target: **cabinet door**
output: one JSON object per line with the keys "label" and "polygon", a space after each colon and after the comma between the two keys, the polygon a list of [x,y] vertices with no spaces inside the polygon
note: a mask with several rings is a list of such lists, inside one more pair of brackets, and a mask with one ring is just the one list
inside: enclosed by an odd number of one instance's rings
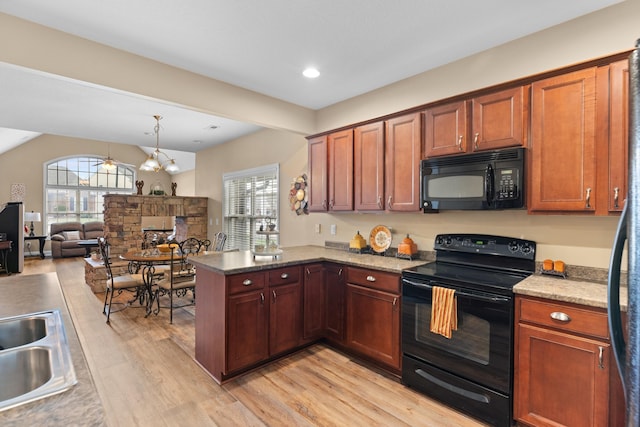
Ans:
{"label": "cabinet door", "polygon": [[514,386],[515,396],[515,418],[529,425],[604,426],[608,425],[610,350],[609,345],[598,341],[524,324],[518,326],[519,342],[516,353],[516,374]]}
{"label": "cabinet door", "polygon": [[251,365],[268,358],[268,306],[269,302],[265,297],[264,291],[245,293],[229,296],[227,316],[228,329],[227,366],[227,372],[231,372]]}
{"label": "cabinet door", "polygon": [[319,263],[308,265],[304,267],[303,315],[303,335],[304,339],[308,340],[323,337],[326,320],[325,318],[326,304],[326,286],[325,282],[326,274],[324,265]]}
{"label": "cabinet door", "polygon": [[531,158],[530,192],[529,211],[572,211],[593,212],[595,208],[596,163],[595,140],[595,68],[589,68],[532,83]]}
{"label": "cabinet door", "polygon": [[418,211],[420,207],[419,199],[421,146],[420,113],[415,113],[388,120],[386,124],[385,153],[385,184],[386,210],[393,211]]}
{"label": "cabinet door", "polygon": [[309,140],[309,174],[308,211],[315,212],[327,211],[328,207],[328,169],[327,136],[322,136]]}
{"label": "cabinet door", "polygon": [[525,128],[526,118],[524,106],[524,88],[522,86],[472,98],[471,151],[491,150],[509,147],[525,145]]}
{"label": "cabinet door", "polygon": [[400,300],[398,295],[367,288],[347,283],[346,288],[346,346],[351,349],[395,369],[400,369]]}
{"label": "cabinet door", "polygon": [[354,181],[355,185],[354,194],[355,198],[354,207],[357,210],[365,210],[369,211],[384,210],[384,122],[376,122],[368,125],[357,127],[354,132]]}
{"label": "cabinet door", "polygon": [[329,162],[329,210],[334,211],[346,211],[353,210],[353,132],[350,128],[349,130],[333,133],[328,136]]}
{"label": "cabinet door", "polygon": [[627,193],[628,147],[628,133],[629,125],[628,121],[629,69],[628,60],[623,60],[610,65],[610,119],[609,133],[608,204],[608,212],[617,212],[622,210]]}
{"label": "cabinet door", "polygon": [[424,157],[431,157],[456,154],[461,154],[467,152],[467,104],[465,100],[455,102],[430,108],[424,111],[425,118],[424,125],[425,132],[424,149]]}
{"label": "cabinet door", "polygon": [[289,350],[293,349],[300,345],[302,336],[302,288],[300,283],[289,284],[271,287],[269,296],[271,300],[269,310],[270,315],[269,330],[269,345],[270,355],[274,355]]}
{"label": "cabinet door", "polygon": [[326,321],[325,336],[329,339],[335,342],[342,343],[344,336],[344,303],[345,281],[345,271],[343,267],[339,265],[328,265],[326,268],[326,292],[325,317]]}

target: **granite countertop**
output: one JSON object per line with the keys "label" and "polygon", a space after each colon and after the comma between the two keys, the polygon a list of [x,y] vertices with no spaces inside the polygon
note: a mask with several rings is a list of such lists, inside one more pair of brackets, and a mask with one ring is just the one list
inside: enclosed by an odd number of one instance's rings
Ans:
{"label": "granite countertop", "polygon": [[243,251],[212,253],[189,258],[191,263],[227,275],[253,271],[257,271],[300,264],[325,261],[333,262],[395,273],[401,273],[402,270],[425,264],[426,260],[410,260],[396,257],[354,253],[345,250],[328,248],[319,246],[300,246],[283,248],[283,253],[279,255],[275,259],[271,256],[258,256],[254,257],[251,251]]}
{"label": "granite countertop", "polygon": [[[556,277],[542,275],[536,273],[523,280],[514,287],[514,293],[518,294],[543,298],[559,301],[585,305],[598,308],[607,308],[607,288],[606,284],[598,282],[564,279]],[[621,309],[626,312],[627,302],[627,287],[620,287],[620,295]]]}
{"label": "granite countertop", "polygon": [[63,321],[77,381],[75,385],[64,392],[9,409],[0,412],[0,422],[1,426],[48,425],[106,426],[104,409],[98,394],[72,321],[55,272],[35,275],[14,275],[0,278],[0,318],[51,310],[59,310]]}

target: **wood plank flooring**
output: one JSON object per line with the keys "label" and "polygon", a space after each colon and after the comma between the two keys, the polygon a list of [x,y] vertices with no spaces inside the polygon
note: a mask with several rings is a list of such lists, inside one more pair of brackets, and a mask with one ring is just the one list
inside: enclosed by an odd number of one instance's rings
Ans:
{"label": "wood plank flooring", "polygon": [[194,307],[174,311],[174,325],[169,325],[167,309],[145,319],[143,309],[129,308],[111,315],[111,325],[107,325],[102,310],[103,294],[93,294],[84,281],[84,261],[80,258],[39,260],[27,258],[23,275],[56,271],[98,391],[102,400],[109,426],[413,426],[474,427],[482,424],[405,387],[393,378],[370,369],[348,356],[323,345],[315,345],[223,385],[218,385],[194,362]]}

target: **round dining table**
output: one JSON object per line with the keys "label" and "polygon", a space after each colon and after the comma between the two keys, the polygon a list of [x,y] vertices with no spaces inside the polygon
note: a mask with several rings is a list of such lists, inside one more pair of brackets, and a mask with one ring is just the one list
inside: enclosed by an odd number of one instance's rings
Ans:
{"label": "round dining table", "polygon": [[174,249],[173,255],[171,251],[161,251],[156,248],[150,249],[130,251],[120,255],[121,260],[129,261],[129,269],[130,273],[137,273],[141,270],[143,280],[146,286],[148,298],[142,298],[140,303],[147,305],[147,316],[151,313],[154,296],[153,291],[153,287],[155,275],[155,266],[161,264],[169,264],[173,260],[174,262],[181,259],[178,249]]}

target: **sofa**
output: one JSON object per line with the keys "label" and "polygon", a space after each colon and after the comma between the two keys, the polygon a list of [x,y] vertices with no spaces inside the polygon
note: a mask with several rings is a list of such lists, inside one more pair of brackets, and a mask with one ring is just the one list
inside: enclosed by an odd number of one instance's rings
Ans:
{"label": "sofa", "polygon": [[57,223],[51,224],[50,230],[51,242],[51,252],[53,258],[57,258],[79,256],[84,256],[86,253],[86,247],[78,245],[79,240],[95,239],[104,235],[103,229],[104,225],[101,221],[83,223],[75,222]]}

